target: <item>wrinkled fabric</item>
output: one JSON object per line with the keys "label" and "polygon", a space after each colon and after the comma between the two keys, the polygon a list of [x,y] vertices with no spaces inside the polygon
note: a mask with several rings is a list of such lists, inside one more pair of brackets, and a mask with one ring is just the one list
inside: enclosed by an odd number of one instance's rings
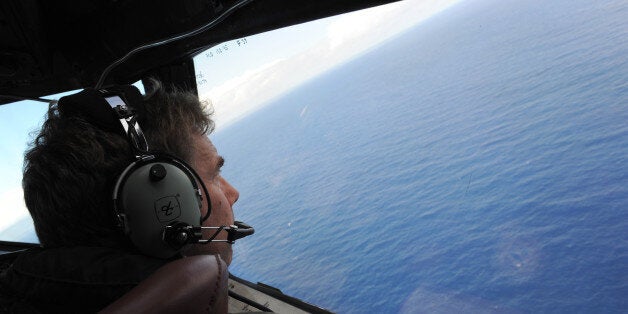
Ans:
{"label": "wrinkled fabric", "polygon": [[98,247],[73,247],[75,248],[30,249],[19,255],[0,277],[0,307],[6,312],[21,313],[36,312],[54,313],[89,312],[97,312],[119,298],[169,261],[114,249]]}

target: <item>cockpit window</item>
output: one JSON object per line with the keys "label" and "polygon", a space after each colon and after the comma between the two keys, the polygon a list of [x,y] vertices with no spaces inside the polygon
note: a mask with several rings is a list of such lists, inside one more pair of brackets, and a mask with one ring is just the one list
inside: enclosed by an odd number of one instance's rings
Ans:
{"label": "cockpit window", "polygon": [[[419,16],[412,6],[440,1],[407,1],[245,38],[213,47],[195,58],[200,95],[213,101],[218,126],[211,140],[228,161],[222,174],[241,194],[234,208],[236,218],[255,226],[256,234],[236,244],[230,271],[280,288],[285,292],[339,313],[494,312],[625,312],[628,203],[628,145],[626,5],[621,1],[502,1],[457,1],[446,9]],[[384,37],[390,22],[412,24]]]}
{"label": "cockpit window", "polygon": [[[2,153],[0,157],[0,174],[2,178],[0,182],[0,241],[31,243],[39,243],[33,224],[33,221],[24,203],[24,197],[22,187],[22,172],[25,152],[29,145],[38,134],[48,109],[48,104],[43,102],[29,101],[20,101],[0,106],[0,116],[2,120],[0,127],[0,146]],[[77,92],[77,90],[43,97],[45,99],[56,99]],[[142,82],[136,82],[135,84],[143,93],[144,89]]]}
{"label": "cockpit window", "polygon": [[0,240],[21,242],[38,243],[33,226],[32,220],[25,206],[21,182],[24,153],[31,139],[30,135],[37,131],[41,124],[49,106],[45,103],[30,101],[21,101],[0,106],[0,115],[3,121],[0,125],[0,131],[2,135],[0,142],[0,146],[3,152],[0,156],[0,171],[2,178],[0,182],[0,231]]}

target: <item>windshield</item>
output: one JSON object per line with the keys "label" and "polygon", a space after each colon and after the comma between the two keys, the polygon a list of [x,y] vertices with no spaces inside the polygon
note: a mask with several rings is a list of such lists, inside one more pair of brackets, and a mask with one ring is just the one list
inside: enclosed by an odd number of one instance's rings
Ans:
{"label": "windshield", "polygon": [[[232,273],[269,284],[307,301],[341,313],[498,312],[626,312],[628,287],[626,278],[628,179],[628,112],[626,108],[628,65],[627,7],[620,1],[470,1],[444,2],[430,12],[428,2],[404,2],[240,39],[217,46],[195,57],[200,95],[210,100],[216,109],[217,132],[211,137],[226,161],[223,174],[241,193],[235,208],[236,218],[255,226],[255,235],[236,243]],[[399,21],[409,27],[393,27]]]}

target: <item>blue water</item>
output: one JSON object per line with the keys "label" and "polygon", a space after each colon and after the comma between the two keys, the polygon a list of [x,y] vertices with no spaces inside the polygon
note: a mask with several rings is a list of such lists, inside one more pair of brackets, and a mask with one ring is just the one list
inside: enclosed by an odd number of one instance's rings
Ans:
{"label": "blue water", "polygon": [[241,198],[235,209],[237,218],[256,226],[256,235],[237,242],[231,272],[245,278],[277,286],[285,292],[340,313],[487,313],[563,312],[628,313],[628,5],[622,0],[584,1],[580,0],[540,1],[468,0],[349,62],[301,86],[238,123],[212,136],[227,161],[224,174],[240,191]]}

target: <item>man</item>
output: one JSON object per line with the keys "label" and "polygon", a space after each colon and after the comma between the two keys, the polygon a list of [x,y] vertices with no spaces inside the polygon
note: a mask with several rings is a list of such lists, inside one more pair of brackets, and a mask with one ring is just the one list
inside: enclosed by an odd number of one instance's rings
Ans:
{"label": "man", "polygon": [[[226,276],[226,267],[232,260],[231,244],[225,243],[213,243],[206,245],[193,245],[183,251],[184,256],[211,254],[217,257],[182,258],[181,254],[165,260],[143,255],[132,243],[117,224],[111,202],[112,188],[121,172],[133,161],[134,155],[128,139],[117,133],[104,130],[90,122],[87,116],[79,114],[68,114],[53,104],[49,109],[46,121],[25,156],[23,184],[26,205],[32,216],[42,248],[30,250],[17,257],[10,268],[3,272],[0,284],[2,295],[0,306],[9,311],[76,312],[97,312],[127,294],[115,308],[123,309],[130,304],[157,304],[170,296],[156,297],[160,290],[158,282],[175,283],[182,278],[201,281],[198,287],[202,287],[202,272]],[[135,106],[139,123],[152,150],[165,152],[186,162],[197,172],[208,189],[211,202],[211,215],[203,224],[208,227],[234,224],[232,207],[239,197],[238,191],[221,176],[220,169],[225,162],[207,136],[213,129],[213,122],[195,95],[178,91],[167,93],[154,81],[155,91]],[[155,299],[135,303],[136,298],[154,295]],[[208,211],[207,205],[203,202],[201,217]],[[139,286],[140,291],[130,291],[142,282],[150,282]],[[185,270],[178,274],[176,270],[187,267],[196,271]],[[226,285],[223,291],[216,291],[226,299]],[[216,310],[215,303],[202,310]],[[217,237],[225,240],[227,235],[223,232]],[[148,278],[153,274],[161,277],[155,279]]]}

